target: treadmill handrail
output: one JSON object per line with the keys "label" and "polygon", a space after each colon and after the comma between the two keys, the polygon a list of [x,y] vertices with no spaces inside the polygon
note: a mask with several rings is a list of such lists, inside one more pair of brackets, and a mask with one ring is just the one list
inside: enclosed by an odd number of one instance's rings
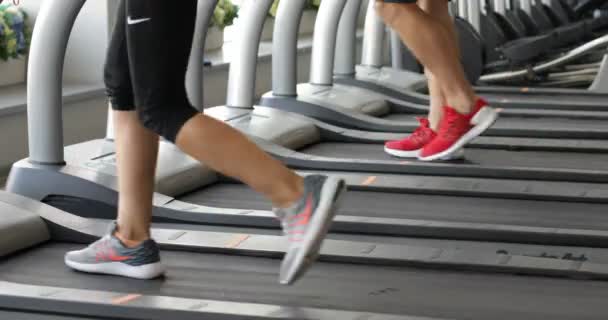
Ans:
{"label": "treadmill handrail", "polygon": [[369,0],[368,8],[366,13],[364,29],[362,56],[361,64],[365,66],[380,67],[383,65],[383,45],[385,30],[385,26],[382,20],[376,12],[375,7],[376,0]]}
{"label": "treadmill handrail", "polygon": [[185,81],[186,91],[191,104],[199,111],[203,111],[204,107],[204,88],[203,84],[204,52],[205,43],[212,15],[217,4],[218,0],[211,0],[207,1],[199,1],[197,5],[197,11],[195,27]]}
{"label": "treadmill handrail", "polygon": [[307,0],[291,0],[287,1],[280,1],[274,23],[272,51],[272,91],[274,95],[283,96],[297,96],[297,43],[298,31],[302,16]]}
{"label": "treadmill handrail", "polygon": [[335,59],[336,42],[340,18],[347,2],[346,0],[334,0],[332,1],[322,1],[318,13],[314,29],[312,50],[310,68],[310,84],[319,85],[329,86],[333,85],[333,74]]}
{"label": "treadmill handrail", "polygon": [[245,1],[242,6],[241,16],[237,28],[240,32],[236,32],[238,38],[233,42],[235,55],[230,65],[227,94],[227,105],[233,107],[252,108],[255,96],[255,84],[258,53],[264,21],[266,20],[267,13],[272,4],[273,0],[259,0],[257,1]]}
{"label": "treadmill handrail", "polygon": [[77,16],[86,0],[65,1],[61,0],[49,0],[42,3],[33,32],[28,62],[27,103],[29,161],[33,163],[60,165],[64,163],[62,106],[63,102],[62,89],[63,67],[69,38]]}
{"label": "treadmill handrail", "polygon": [[573,49],[561,56],[551,60],[538,64],[531,68],[527,68],[513,71],[502,72],[485,75],[480,78],[480,81],[490,82],[507,80],[517,78],[524,77],[530,73],[530,71],[537,73],[541,73],[556,67],[562,66],[573,60],[578,58],[596,49],[608,46],[608,34],[588,42],[578,47]]}
{"label": "treadmill handrail", "polygon": [[349,0],[346,4],[341,16],[337,33],[336,48],[335,53],[334,74],[342,76],[354,76],[356,72],[355,68],[356,64],[356,35],[358,18],[361,7],[362,0]]}

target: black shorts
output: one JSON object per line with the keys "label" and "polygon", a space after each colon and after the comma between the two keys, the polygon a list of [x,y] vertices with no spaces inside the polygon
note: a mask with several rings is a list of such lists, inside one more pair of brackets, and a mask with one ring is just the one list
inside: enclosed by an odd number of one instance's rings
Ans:
{"label": "black shorts", "polygon": [[171,141],[175,141],[175,137],[185,122],[199,112],[188,101],[185,86],[186,72],[190,55],[196,19],[197,0],[180,0],[178,5],[175,1],[157,0],[122,0],[119,7],[115,26],[107,53],[104,75],[107,94],[113,109],[123,111],[136,110],[145,126]]}

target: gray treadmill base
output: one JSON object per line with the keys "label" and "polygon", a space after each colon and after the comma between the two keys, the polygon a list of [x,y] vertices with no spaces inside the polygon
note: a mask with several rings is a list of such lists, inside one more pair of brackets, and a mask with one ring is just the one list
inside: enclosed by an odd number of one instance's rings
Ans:
{"label": "gray treadmill base", "polygon": [[95,319],[104,320],[101,318],[85,316],[71,316],[51,314],[45,314],[25,312],[9,311],[4,311],[0,310],[0,319],[15,320],[93,320]]}
{"label": "gray treadmill base", "polygon": [[[419,125],[414,119],[403,120],[393,120],[385,114],[381,117],[360,113],[356,111],[338,107],[317,105],[306,101],[300,100],[296,97],[275,96],[271,93],[263,96],[260,101],[260,105],[306,116],[337,126],[350,129],[392,133],[404,133],[411,132],[416,129]],[[486,131],[483,136],[508,137],[553,138],[590,138],[599,139],[608,137],[608,131],[602,128],[594,130],[591,132],[582,128],[576,128],[569,130],[562,130],[558,127],[540,126],[536,127],[528,125],[523,127],[515,126],[501,126],[497,124]],[[391,106],[394,110],[397,107]]]}
{"label": "gray treadmill base", "polygon": [[[338,216],[332,229],[335,232],[411,236],[415,235],[437,237],[447,236],[459,239],[467,239],[555,244],[602,246],[606,238],[605,232],[600,230],[580,230],[569,228],[541,228],[514,226],[499,224],[464,223],[386,218],[370,216],[366,217]],[[599,190],[593,191],[594,185],[569,183],[559,183],[527,181],[524,183],[513,180],[500,181],[433,177],[429,178],[412,176],[377,176],[361,174],[351,174],[347,180],[352,190],[370,190],[390,192],[408,192],[422,194],[462,195],[471,196],[513,198],[538,200],[578,201],[595,203],[599,202],[604,203],[608,200],[608,190],[604,190],[605,196]],[[38,181],[39,190],[27,189],[25,185],[11,184],[12,191],[46,202],[58,208],[86,217],[113,219],[116,214],[117,194],[115,190],[79,177],[67,174],[63,175],[53,170],[39,170],[32,168],[20,168],[12,173],[20,177],[17,181]],[[192,204],[158,194],[155,196],[154,219],[158,222],[169,222],[242,226],[272,228],[279,227],[270,211],[214,208]],[[44,186],[43,181],[53,181],[53,187],[62,190],[62,194],[54,195],[47,192],[52,189]],[[399,189],[391,189],[391,185],[401,185]],[[96,178],[104,178],[99,173]]]}
{"label": "gray treadmill base", "polygon": [[[509,273],[573,278],[608,279],[608,264],[600,263],[584,259],[558,259],[547,257],[510,254],[499,247],[492,251],[453,249],[395,245],[382,243],[372,243],[334,240],[326,240],[318,258],[322,261],[362,264],[448,269],[471,270],[485,272]],[[152,229],[152,235],[163,249],[207,253],[216,253],[236,255],[262,256],[272,258],[282,258],[287,244],[281,237],[251,234],[235,234],[219,232],[209,232],[192,230]],[[102,221],[82,218],[48,206],[41,206],[33,201],[23,203],[21,196],[4,198],[7,203],[19,202],[24,209],[39,215],[48,223],[53,240],[81,243],[89,243],[105,234],[108,225]]]}
{"label": "gray treadmill base", "polygon": [[[536,105],[532,102],[526,105],[521,105],[521,107],[514,107],[509,105],[509,98],[489,99],[489,103],[493,106],[506,109],[501,110],[501,117],[524,116],[532,116],[537,117],[541,116],[570,118],[581,119],[608,119],[608,109],[600,111],[588,110],[574,106],[550,109],[550,107],[540,103]],[[396,112],[404,113],[405,112],[424,115],[428,112],[428,108],[429,100],[428,96],[411,90],[404,90],[402,91],[375,83],[353,78],[335,78],[335,82],[340,84],[354,86],[374,91],[385,95],[393,99],[392,109]],[[556,101],[559,102],[559,98],[555,97]],[[529,99],[533,102],[533,97]]]}
{"label": "gray treadmill base", "polygon": [[[324,261],[355,264],[365,264],[425,268],[466,270],[497,273],[505,273],[586,279],[608,279],[608,264],[576,259],[557,259],[543,256],[537,257],[533,256],[510,254],[498,247],[492,251],[468,250],[395,245],[382,243],[372,243],[334,240],[326,240],[320,253],[319,260]],[[152,236],[163,249],[207,253],[231,254],[273,258],[282,258],[287,244],[282,237],[262,235],[220,233],[188,230],[152,229]],[[43,210],[38,211],[48,223],[54,240],[88,243],[104,235],[108,224],[98,220],[92,220],[75,216],[54,208],[47,207]]]}
{"label": "gray treadmill base", "polygon": [[[276,305],[245,303],[213,300],[203,300],[163,296],[159,296],[92,290],[87,290],[20,284],[12,282],[0,281],[0,308],[31,312],[53,313],[57,315],[37,318],[21,318],[29,320],[79,320],[81,315],[87,318],[149,320],[164,320],[169,319],[192,320],[208,319],[229,320],[257,319],[261,320],[274,319],[334,319],[357,320],[361,319],[372,320],[434,320],[429,318],[322,309],[285,307]],[[69,316],[71,318],[64,318],[59,315]]]}
{"label": "gray treadmill base", "polygon": [[[36,202],[33,200],[9,194],[0,190],[0,258],[12,253],[44,242],[50,239],[50,235],[44,222],[40,217],[22,208],[21,203],[30,202]],[[13,204],[5,202],[8,197],[15,200]]]}
{"label": "gray treadmill base", "polygon": [[[379,149],[388,140],[400,139],[409,132],[401,133],[393,133],[365,131],[335,126],[309,117],[272,108],[256,106],[253,112],[241,113],[239,118],[216,117],[226,122],[235,128],[250,136],[254,136],[290,149],[297,149],[316,143],[331,141],[335,142],[364,143],[379,144]],[[476,148],[541,151],[603,152],[608,152],[608,142],[599,138],[605,133],[608,133],[602,120],[594,119],[590,121],[573,118],[564,119],[533,113],[530,118],[523,117],[515,118],[501,118],[494,127],[501,130],[516,130],[525,136],[527,131],[532,135],[542,132],[547,135],[556,137],[551,138],[499,137],[486,136],[480,137],[471,142],[470,146]],[[412,115],[404,114],[391,114],[386,116],[387,119],[409,122],[416,122]],[[215,111],[227,113],[238,108],[232,107],[206,109],[206,115]],[[267,128],[273,128],[272,132]]]}

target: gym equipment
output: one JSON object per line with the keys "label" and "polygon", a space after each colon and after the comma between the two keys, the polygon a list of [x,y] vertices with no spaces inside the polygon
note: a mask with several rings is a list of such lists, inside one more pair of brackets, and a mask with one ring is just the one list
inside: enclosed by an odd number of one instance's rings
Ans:
{"label": "gym equipment", "polygon": [[[369,74],[373,72],[379,77],[377,70],[366,72],[357,72],[357,76],[344,81],[348,86],[319,85],[303,84],[296,86],[295,81],[296,67],[296,36],[294,30],[297,26],[301,11],[295,8],[287,7],[285,13],[274,22],[279,26],[275,35],[273,62],[273,91],[264,95],[260,101],[261,105],[267,106],[316,118],[324,122],[351,129],[392,132],[407,132],[418,126],[415,115],[427,113],[427,107],[411,103],[405,100],[417,100],[420,96],[406,94],[399,98],[389,97],[391,89],[377,91],[383,94],[382,100],[373,101],[391,102],[390,106],[375,104],[365,104],[370,100],[363,100],[350,106],[347,92],[364,81],[356,81],[361,73]],[[562,128],[569,131],[591,126],[604,127],[603,122],[593,119],[594,114],[564,111],[559,113],[527,110],[504,110],[503,117],[487,134],[492,135],[502,135],[501,130],[510,131],[509,135],[547,137],[542,123],[533,118],[539,115],[550,115],[555,118],[567,117],[579,119],[552,120],[551,128]],[[331,35],[339,28],[326,26],[333,24],[330,19],[317,21],[316,30],[319,30],[314,39],[311,83],[317,83],[315,75],[323,74],[323,78],[331,77],[331,61],[335,50],[325,50],[331,46],[328,42],[333,41]],[[337,66],[341,73],[348,74],[348,65],[353,68],[351,55],[354,51],[354,18],[359,7],[354,3],[347,3],[340,30],[351,30],[348,37],[338,37],[338,43],[344,43],[349,45],[336,52],[345,53],[345,57],[336,60],[342,62]],[[321,19],[325,11],[340,11],[340,6],[336,7],[336,1],[321,8]],[[370,29],[373,24],[370,19],[378,19],[371,7],[366,24]],[[401,78],[390,81],[395,84],[407,83],[409,80]],[[316,87],[317,91],[311,96],[306,88]],[[364,57],[368,50],[373,51],[369,45],[364,47]],[[317,62],[322,57],[326,57],[329,62]],[[569,133],[562,132],[562,137],[568,137]],[[339,16],[335,12],[326,16]],[[371,85],[371,88],[378,89],[378,85]],[[399,73],[408,77],[412,74]],[[571,121],[579,122],[570,126]],[[421,75],[414,75],[419,80]],[[553,125],[559,120],[560,125]],[[580,117],[591,118],[584,120]],[[342,99],[346,95],[348,99]]]}
{"label": "gym equipment", "polygon": [[[292,167],[303,169],[392,173],[485,176],[516,178],[552,180],[571,179],[578,181],[599,181],[602,175],[604,154],[590,154],[595,150],[602,153],[604,149],[597,139],[601,137],[601,129],[595,130],[586,125],[584,132],[575,130],[568,133],[574,140],[552,139],[563,137],[564,131],[551,129],[553,119],[546,119],[547,139],[497,138],[483,138],[473,145],[470,163],[428,164],[414,163],[404,166],[403,161],[394,159],[380,151],[385,140],[398,135],[358,131],[332,126],[310,118],[257,106],[252,113],[253,105],[255,74],[259,34],[264,20],[259,15],[257,19],[247,20],[242,36],[236,42],[235,52],[240,52],[232,62],[229,79],[227,107],[207,108],[205,113],[222,120],[256,139],[260,146]],[[294,30],[290,38],[295,40],[298,20],[291,26],[281,25],[282,21],[294,21],[294,17],[285,15],[291,6],[302,8],[303,3],[292,1],[279,7],[276,18],[277,30]],[[576,159],[583,154],[561,153],[557,151],[581,151],[590,162],[583,164]],[[511,159],[511,168],[499,168],[501,159]],[[517,130],[511,131],[504,130],[503,135],[514,135],[523,133]],[[551,163],[538,161],[545,158],[556,160]],[[545,169],[553,167],[561,169],[559,173]],[[517,149],[522,151],[514,153],[503,150]],[[581,126],[584,122],[579,121],[576,125]],[[591,142],[584,137],[596,139]],[[278,42],[281,37],[274,37]],[[559,122],[561,127],[566,122]],[[201,84],[192,86],[198,88]],[[537,125],[542,122],[536,120]]]}
{"label": "gym equipment", "polygon": [[[532,110],[544,109],[553,110],[567,110],[606,111],[605,101],[608,95],[596,92],[602,92],[605,85],[608,64],[603,62],[592,86],[593,92],[584,90],[517,87],[482,86],[474,88],[493,105],[511,110],[522,108]],[[370,43],[375,50],[368,51],[373,55],[358,66],[354,81],[349,78],[337,78],[335,82],[368,88],[413,104],[428,105],[428,97],[424,92],[426,88],[426,80],[423,75],[393,68],[383,66],[382,60],[383,24],[371,9],[366,23],[372,24],[371,19],[375,19],[376,28],[366,28],[364,35],[364,43]],[[562,65],[571,59],[592,52],[595,48],[605,46],[606,36],[593,41],[573,50],[567,55],[558,59],[537,66],[539,72],[543,70]],[[461,24],[457,24],[460,33],[470,33],[474,28],[463,28]],[[479,2],[471,1],[469,8],[471,13],[478,12],[478,10],[472,10]],[[514,75],[520,77],[524,75],[522,70],[515,74],[505,73],[501,76],[509,76]],[[484,27],[488,22],[483,15],[481,23]]]}
{"label": "gym equipment", "polygon": [[[356,230],[361,233],[404,234],[413,230],[435,234],[461,229],[464,237],[494,237],[502,242],[529,236],[537,242],[558,240],[552,227],[528,234],[499,221],[490,213],[479,214],[484,223],[468,225],[466,215],[450,218],[451,223],[428,223],[434,219],[442,222],[441,216],[457,196],[473,204],[478,198],[510,199],[504,207],[522,208],[528,205],[526,200],[547,201],[540,209],[526,217],[535,224],[552,223],[536,215],[551,214],[566,207],[563,202],[573,202],[574,209],[563,214],[577,215],[588,207],[605,201],[607,197],[604,184],[606,177],[601,153],[598,160],[577,169],[578,161],[565,153],[521,152],[529,157],[524,163],[537,166],[531,169],[525,166],[503,167],[505,159],[518,158],[514,153],[486,153],[498,163],[494,165],[408,163],[400,160],[374,161],[361,159],[382,153],[380,147],[368,144],[374,134],[377,142],[388,135],[352,131],[321,124],[310,119],[266,108],[258,108],[252,113],[242,107],[253,104],[234,104],[234,88],[253,88],[252,75],[244,70],[255,69],[255,63],[244,64],[257,50],[261,28],[269,1],[244,6],[240,22],[245,31],[237,42],[239,57],[232,63],[229,108],[212,109],[207,112],[246,132],[266,150],[293,167],[320,171],[343,176],[359,198],[370,197],[384,197],[383,208],[352,212],[353,216],[342,215],[337,218],[333,231],[342,232]],[[50,81],[52,72],[58,75],[71,25],[83,1],[67,5],[56,0],[45,3],[39,15],[46,24],[37,24],[32,45],[28,105],[30,144],[30,157],[14,164],[8,183],[8,190],[84,216],[112,218],[114,214],[117,201],[114,145],[111,140],[95,140],[63,148],[61,116],[61,89],[59,81]],[[177,148],[165,142],[161,142],[157,173],[154,213],[156,221],[163,221],[248,226],[279,227],[273,216],[266,210],[234,209],[206,206],[206,199],[196,200],[198,196],[217,188],[239,187],[180,152]],[[547,141],[527,139],[518,147],[540,150],[593,150],[602,144],[563,140]],[[416,212],[404,211],[402,201],[415,201],[422,194],[433,195],[431,203],[438,206],[422,211],[430,219],[421,224],[422,217]],[[347,147],[355,156],[343,158],[309,155],[299,151],[308,146],[318,150],[331,149],[341,152]],[[568,241],[590,241],[585,234],[575,231]],[[359,208],[360,204],[353,199],[345,201],[344,210]],[[512,148],[508,138],[495,139],[496,144]],[[214,3],[201,3],[200,12],[209,12]],[[230,195],[232,200],[242,199],[247,193],[240,191]],[[543,158],[565,159],[563,164],[544,162]],[[601,223],[590,218],[588,227],[593,228]],[[207,16],[201,16],[198,26],[206,26]],[[197,36],[198,41],[204,40],[204,27]],[[280,12],[296,0],[281,4]],[[398,175],[376,173],[381,171],[402,173]],[[494,224],[498,233],[486,232]],[[339,141],[354,143],[340,147]],[[584,155],[593,158],[594,154],[590,152]],[[190,83],[195,88],[203,87]]]}
{"label": "gym equipment", "polygon": [[[154,212],[156,222],[152,233],[162,246],[170,269],[168,279],[146,282],[103,276],[84,275],[70,271],[61,262],[63,254],[104,234],[103,214],[114,215],[117,196],[112,140],[96,140],[63,148],[61,111],[61,67],[71,26],[84,1],[47,0],[41,8],[32,43],[28,87],[28,109],[30,157],[14,165],[7,189],[50,204],[56,208],[12,194],[0,193],[0,274],[0,316],[34,319],[77,318],[164,319],[199,319],[205,316],[220,319],[393,319],[416,320],[425,317],[485,319],[500,316],[528,319],[540,316],[572,318],[605,314],[604,292],[608,285],[600,281],[585,282],[562,278],[604,279],[608,275],[607,226],[604,220],[608,192],[605,183],[548,181],[484,178],[352,174],[344,173],[353,190],[343,209],[361,212],[361,216],[339,215],[330,238],[325,244],[320,261],[306,280],[294,288],[279,287],[274,281],[283,242],[272,231],[252,227],[277,228],[277,223],[269,212],[252,209],[260,204],[240,185],[217,176],[167,143],[161,142]],[[272,1],[245,2],[240,21],[252,34],[242,33],[238,46],[251,47]],[[186,202],[190,199],[209,200],[203,194],[215,193],[244,206],[245,210],[213,208]],[[277,124],[264,128],[284,142],[297,143],[308,131],[301,128],[288,134]],[[199,12],[210,13],[215,1],[199,1]],[[74,216],[55,207],[64,207],[80,215],[93,215],[95,219]],[[200,15],[196,26],[207,26],[209,15]],[[248,117],[259,120],[267,118],[268,114],[255,112]],[[539,288],[551,288],[552,295],[537,295]],[[193,71],[189,89],[202,77]],[[426,204],[419,212],[403,207]],[[195,49],[205,35],[200,27]],[[192,93],[194,104],[200,103],[200,94]],[[201,185],[215,182],[215,187],[199,189]],[[575,309],[563,303],[564,299],[577,304]],[[212,224],[250,227],[245,229]]]}
{"label": "gym equipment", "polygon": [[[168,278],[145,281],[77,273],[63,265],[63,255],[105,234],[106,221],[82,218],[17,195],[0,192],[0,273],[0,316],[7,319],[62,320],[87,319],[127,319],[154,320],[177,318],[186,320],[210,317],[214,319],[370,319],[404,320],[458,319],[463,314],[472,319],[486,319],[500,311],[501,315],[526,319],[557,314],[572,318],[605,314],[605,304],[599,299],[608,288],[608,283],[596,281],[571,281],[570,277],[606,279],[608,250],[596,248],[554,247],[514,244],[501,244],[495,253],[487,245],[439,240],[410,239],[411,244],[396,239],[374,244],[370,237],[359,242],[327,240],[320,259],[305,281],[294,287],[282,287],[275,283],[282,247],[281,240],[260,230],[173,225],[156,224],[151,232],[164,251],[163,257],[169,268]],[[506,273],[520,273],[528,276],[482,274],[469,271],[473,265]],[[540,288],[552,288],[552,295],[538,295]],[[578,307],[573,309],[562,303],[566,297]],[[449,248],[437,249],[443,243],[449,243]],[[552,278],[536,277],[545,274],[551,274]],[[534,298],[534,306],[524,303]],[[443,272],[432,268],[449,268]]]}
{"label": "gym equipment", "polygon": [[[559,57],[561,53],[560,49],[566,45],[575,43],[588,38],[596,30],[606,25],[608,21],[604,19],[592,19],[561,26],[557,26],[551,23],[549,17],[544,15],[544,5],[537,3],[529,7],[526,13],[524,4],[530,5],[529,1],[522,1],[520,7],[504,12],[498,13],[488,8],[485,15],[487,22],[483,31],[483,39],[490,39],[490,42],[501,47],[501,51],[506,60],[492,63],[499,66],[503,64],[507,67],[524,67],[539,56],[549,54]],[[583,53],[589,55],[595,51],[587,49],[583,51],[577,56],[573,56],[569,59],[580,59]],[[521,81],[530,78],[534,73],[530,70]],[[489,73],[483,78],[492,81],[494,74]],[[601,48],[601,42],[597,41],[592,42]],[[512,76],[506,80],[512,79],[517,80],[517,76]],[[603,51],[599,57],[603,57]],[[491,48],[487,46],[486,50]],[[551,70],[545,69],[540,71]]]}

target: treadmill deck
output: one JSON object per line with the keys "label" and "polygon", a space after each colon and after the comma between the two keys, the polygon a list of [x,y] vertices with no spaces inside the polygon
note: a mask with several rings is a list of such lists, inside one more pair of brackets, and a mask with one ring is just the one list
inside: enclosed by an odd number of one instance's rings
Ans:
{"label": "treadmill deck", "polygon": [[[581,281],[562,279],[400,268],[324,263],[317,263],[297,286],[289,287],[278,285],[276,279],[280,261],[271,259],[164,251],[163,258],[169,270],[165,279],[149,281],[132,280],[109,276],[89,275],[71,271],[63,265],[63,256],[66,251],[82,247],[69,244],[49,243],[41,247],[26,251],[0,262],[0,273],[3,280],[41,285],[155,295],[167,295],[180,297],[280,304],[286,305],[351,310],[457,319],[464,317],[468,319],[602,319],[608,310],[604,297],[608,294],[608,282]],[[45,268],[40,268],[40,261],[45,261]]]}
{"label": "treadmill deck", "polygon": [[[563,169],[596,170],[608,171],[608,154],[563,152],[533,151],[519,151],[487,149],[465,148],[465,159],[449,161],[445,163],[477,164],[487,166],[516,167],[547,169]],[[304,153],[318,156],[351,159],[362,159],[392,161],[399,161],[408,160],[391,156],[384,152],[382,144],[340,143],[326,142],[313,145],[298,151]]]}
{"label": "treadmill deck", "polygon": [[[557,228],[598,229],[608,230],[608,217],[605,204],[598,203],[537,201],[529,200],[486,198],[419,194],[349,191],[345,196],[339,214],[360,217],[371,216],[393,218],[484,223],[489,223]],[[180,201],[196,204],[224,208],[233,208],[257,210],[271,210],[268,201],[245,185],[241,184],[218,183],[213,185],[179,197]]]}

